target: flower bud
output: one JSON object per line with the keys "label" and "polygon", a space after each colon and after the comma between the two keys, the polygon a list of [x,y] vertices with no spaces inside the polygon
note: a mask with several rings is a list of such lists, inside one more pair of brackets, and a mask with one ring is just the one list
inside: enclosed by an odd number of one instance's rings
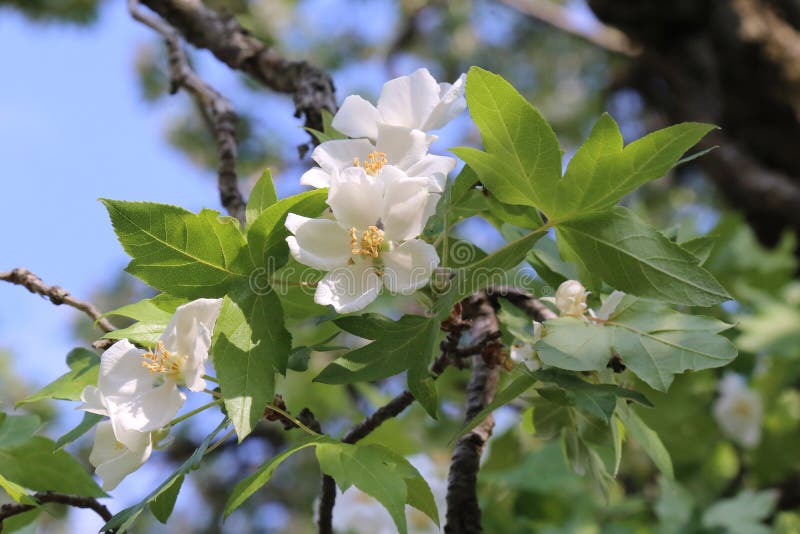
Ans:
{"label": "flower bud", "polygon": [[575,280],[567,280],[560,285],[556,293],[554,301],[557,308],[562,316],[570,316],[579,317],[583,316],[587,309],[586,300],[589,293],[581,283]]}

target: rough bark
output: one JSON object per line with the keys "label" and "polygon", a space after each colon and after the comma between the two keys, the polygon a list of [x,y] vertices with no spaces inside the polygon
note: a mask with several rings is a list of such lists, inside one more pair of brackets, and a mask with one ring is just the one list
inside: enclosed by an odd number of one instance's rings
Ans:
{"label": "rough bark", "polygon": [[795,154],[800,140],[800,7],[790,0],[677,0],[669,3],[656,0],[589,0],[589,5],[602,21],[619,29],[642,48],[621,83],[637,90],[652,107],[663,112],[669,122],[692,121],[712,122],[722,127],[706,140],[707,147],[719,144],[721,148],[698,160],[731,204],[745,213],[760,239],[767,244],[775,244],[785,229],[800,230],[800,161]]}

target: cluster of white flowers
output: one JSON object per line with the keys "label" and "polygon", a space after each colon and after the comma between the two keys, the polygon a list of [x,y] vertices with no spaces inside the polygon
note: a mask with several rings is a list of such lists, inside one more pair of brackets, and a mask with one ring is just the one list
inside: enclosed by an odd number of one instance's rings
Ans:
{"label": "cluster of white flowers", "polygon": [[426,69],[419,69],[410,75],[393,79],[384,85],[376,107],[357,95],[349,96],[333,119],[332,126],[352,139],[325,141],[314,150],[312,157],[319,165],[302,175],[301,183],[315,187],[329,187],[327,203],[331,211],[316,220],[289,213],[285,224],[292,234],[287,240],[292,255],[298,262],[328,272],[316,287],[315,300],[320,305],[332,305],[339,314],[361,310],[375,300],[383,286],[391,293],[410,294],[427,284],[440,259],[435,248],[419,238],[443,191],[447,175],[455,167],[456,159],[429,154],[428,149],[436,137],[427,133],[443,126],[466,108],[463,74],[454,84],[438,84]]}
{"label": "cluster of white flowers", "polygon": [[[392,534],[398,532],[394,522],[386,509],[377,501],[354,486],[350,486],[343,494],[337,490],[337,505],[334,510],[332,525],[336,532],[346,532],[356,534]],[[425,454],[417,454],[407,458],[429,485],[439,513],[440,521],[444,519],[446,504],[448,457],[444,457],[440,462]],[[425,514],[410,506],[406,506],[406,516],[409,534],[433,534],[441,532]]]}
{"label": "cluster of white flowers", "polygon": [[97,386],[86,386],[81,396],[83,404],[78,408],[110,418],[98,424],[93,448],[89,459],[103,481],[103,490],[110,490],[116,487],[123,478],[140,467],[149,457],[162,429],[174,418],[186,399],[186,394],[179,388],[184,387],[191,391],[204,391],[206,384],[204,378],[214,326],[222,303],[222,299],[198,299],[177,308],[174,315],[153,350],[147,351],[136,347],[127,340],[119,340],[102,354]]}
{"label": "cluster of white flowers", "polygon": [[761,396],[756,391],[749,389],[742,375],[727,372],[719,384],[720,395],[713,405],[713,414],[723,433],[728,437],[746,448],[752,448],[758,445],[761,437],[761,425],[763,417],[763,408]]}

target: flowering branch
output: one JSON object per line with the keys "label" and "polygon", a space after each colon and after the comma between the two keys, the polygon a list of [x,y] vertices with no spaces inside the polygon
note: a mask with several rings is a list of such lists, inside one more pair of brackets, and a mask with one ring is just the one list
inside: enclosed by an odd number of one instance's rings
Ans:
{"label": "flowering branch", "polygon": [[55,305],[66,304],[88,315],[103,331],[108,332],[116,330],[116,328],[111,322],[106,319],[101,317],[100,311],[91,303],[79,300],[71,296],[69,292],[58,286],[48,286],[35,274],[25,268],[17,268],[7,272],[0,272],[0,279],[15,284],[23,286],[31,292],[38,294],[46,298]]}
{"label": "flowering branch", "polygon": [[[107,523],[113,516],[106,506],[99,503],[96,498],[70,495],[52,492],[40,492],[31,496],[40,504],[51,503],[57,503],[79,508],[90,509],[98,514]],[[37,508],[37,505],[27,504],[18,504],[13,503],[0,506],[0,532],[3,528],[3,521],[8,518],[31,510]],[[110,533],[115,532],[115,530],[106,530]]]}
{"label": "flowering branch", "polygon": [[[477,476],[482,450],[494,430],[494,417],[490,414],[472,430],[459,439],[454,449],[448,479],[447,499],[446,533],[481,533],[480,509],[477,497]],[[473,335],[492,340],[483,352],[482,357],[474,360],[471,378],[467,386],[465,421],[470,421],[491,402],[494,397],[499,376],[499,366],[490,349],[494,347],[498,353],[501,346],[496,338],[499,327],[496,311],[496,305],[485,291],[472,296],[465,307],[466,316],[474,318]]]}
{"label": "flowering branch", "polygon": [[157,13],[173,27],[178,29],[190,43],[199,48],[207,49],[231,68],[245,72],[272,90],[293,95],[296,117],[305,116],[305,126],[322,131],[322,110],[326,109],[332,113],[336,111],[335,89],[331,78],[326,72],[304,61],[290,61],[280,56],[278,52],[253,36],[232,17],[224,17],[198,0],[142,0],[142,3]]}
{"label": "flowering branch", "polygon": [[157,18],[146,14],[139,9],[139,0],[128,0],[128,8],[132,17],[162,35],[167,45],[171,83],[170,93],[175,94],[179,88],[183,88],[192,96],[210,125],[216,138],[219,158],[218,169],[218,185],[221,202],[229,214],[245,225],[245,201],[237,186],[236,163],[237,152],[236,137],[237,116],[231,102],[202,79],[191,69],[178,32],[168,24]]}

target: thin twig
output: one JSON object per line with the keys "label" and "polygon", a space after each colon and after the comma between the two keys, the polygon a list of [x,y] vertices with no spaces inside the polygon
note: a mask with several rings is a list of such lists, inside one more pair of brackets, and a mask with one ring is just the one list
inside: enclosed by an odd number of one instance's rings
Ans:
{"label": "thin twig", "polygon": [[[113,516],[106,506],[99,503],[95,498],[70,495],[53,492],[41,492],[30,496],[40,504],[53,503],[57,503],[79,508],[90,509],[97,513],[107,523]],[[3,521],[8,518],[31,510],[37,508],[37,505],[11,503],[0,506],[0,531],[3,530]],[[108,530],[111,533],[116,530]]]}
{"label": "thin twig", "polygon": [[133,18],[161,34],[165,40],[168,53],[171,84],[170,93],[175,94],[179,88],[184,88],[194,99],[211,124],[218,148],[218,185],[221,202],[231,216],[237,218],[244,226],[246,205],[242,194],[238,187],[236,171],[237,146],[236,139],[236,127],[238,119],[231,102],[202,79],[190,67],[187,55],[183,49],[179,32],[163,20],[145,13],[139,9],[139,0],[128,0],[128,9]]}
{"label": "thin twig", "polygon": [[530,17],[547,24],[557,29],[585,40],[603,49],[628,56],[637,56],[640,52],[640,48],[633,44],[625,34],[614,28],[597,22],[593,28],[588,28],[581,24],[575,23],[570,17],[566,7],[549,0],[502,0],[505,4]]}
{"label": "thin twig", "polygon": [[23,286],[31,292],[38,294],[48,299],[52,304],[57,305],[65,304],[74,308],[86,314],[105,332],[110,332],[116,330],[115,326],[105,318],[101,318],[102,314],[95,306],[88,302],[79,300],[71,296],[69,292],[58,286],[48,286],[35,274],[25,268],[17,268],[7,272],[0,272],[0,280],[4,280],[11,283]]}
{"label": "thin twig", "polygon": [[[493,431],[494,417],[490,414],[472,430],[459,439],[454,449],[448,478],[447,501],[447,509],[445,533],[469,534],[482,532],[481,523],[481,513],[477,496],[477,476],[482,452]],[[465,421],[470,421],[492,401],[496,390],[499,373],[499,365],[488,351],[484,351],[483,358],[475,358],[473,366],[472,375],[467,387]],[[495,304],[484,291],[471,297],[468,305],[465,309],[465,315],[474,319],[473,334],[486,339],[492,339],[493,346],[499,353],[500,346],[495,333],[499,331],[499,325],[496,313]]]}
{"label": "thin twig", "polygon": [[[218,59],[234,69],[245,72],[270,89],[293,96],[296,117],[305,116],[305,127],[322,130],[322,110],[326,109],[334,114],[337,109],[334,84],[330,76],[323,70],[305,61],[290,61],[242,27],[235,17],[226,17],[209,8],[200,0],[142,0],[142,3],[157,13],[174,28],[178,29],[189,43],[199,48],[207,49]],[[311,136],[312,142],[316,143],[315,137]],[[301,148],[301,158],[304,152]]]}

